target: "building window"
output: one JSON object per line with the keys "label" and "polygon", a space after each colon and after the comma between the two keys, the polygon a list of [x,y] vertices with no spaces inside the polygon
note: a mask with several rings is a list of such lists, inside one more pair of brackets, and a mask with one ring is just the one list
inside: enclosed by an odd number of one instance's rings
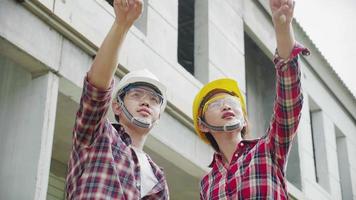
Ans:
{"label": "building window", "polygon": [[65,180],[66,168],[66,164],[60,162],[56,160],[52,159],[51,162],[51,166],[48,183],[47,193],[47,197],[46,199],[60,200],[64,200],[65,198]]}
{"label": "building window", "polygon": [[335,127],[336,145],[337,147],[338,165],[339,174],[340,182],[342,197],[343,200],[349,199],[353,199],[352,183],[351,178],[350,169],[350,165],[349,154],[347,148],[347,141],[345,135],[341,132],[339,128]]}
{"label": "building window", "polygon": [[65,188],[65,180],[67,172],[67,165],[72,147],[72,137],[71,133],[73,128],[76,113],[79,105],[70,97],[60,92],[59,91],[58,95],[56,116],[55,119],[55,124],[52,151],[50,167],[50,173],[47,192],[47,199],[51,199],[64,200],[65,198],[64,194]]}
{"label": "building window", "polygon": [[195,16],[195,0],[179,0],[178,3],[178,63],[184,67],[187,71],[194,75],[194,46]]}
{"label": "building window", "polygon": [[315,175],[315,179],[318,184],[323,187],[326,191],[330,191],[329,181],[329,177],[327,159],[324,130],[323,113],[321,109],[315,102],[313,99],[309,98],[309,108],[311,128],[312,138],[313,151]]}
{"label": "building window", "polygon": [[287,172],[286,176],[287,180],[300,190],[302,190],[301,173],[300,166],[299,147],[298,142],[298,138],[296,135],[295,137],[292,144],[291,150],[289,154],[287,168]]}
{"label": "building window", "polygon": [[264,135],[269,125],[270,120],[273,113],[273,106],[275,94],[275,71],[273,63],[262,51],[249,35],[245,34],[245,58],[246,66],[245,70],[246,76],[247,107],[249,120],[251,124],[251,129],[252,137],[260,137]]}

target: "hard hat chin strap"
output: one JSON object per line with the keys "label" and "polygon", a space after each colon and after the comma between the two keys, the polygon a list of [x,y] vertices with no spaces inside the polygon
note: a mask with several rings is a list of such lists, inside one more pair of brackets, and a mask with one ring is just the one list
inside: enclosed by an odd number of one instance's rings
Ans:
{"label": "hard hat chin strap", "polygon": [[152,127],[152,123],[148,123],[144,122],[143,121],[138,119],[131,114],[127,109],[123,102],[119,97],[118,99],[119,103],[127,119],[132,123],[137,126],[141,128],[150,128]]}
{"label": "hard hat chin strap", "polygon": [[243,122],[241,120],[237,120],[232,124],[228,123],[223,126],[214,126],[209,124],[205,122],[200,117],[199,119],[199,123],[200,123],[205,126],[211,130],[218,132],[229,132],[234,130],[239,129],[242,127]]}

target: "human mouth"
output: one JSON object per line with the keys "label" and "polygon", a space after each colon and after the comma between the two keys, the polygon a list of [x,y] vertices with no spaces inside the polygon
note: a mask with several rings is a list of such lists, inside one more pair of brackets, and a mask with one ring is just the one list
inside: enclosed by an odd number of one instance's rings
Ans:
{"label": "human mouth", "polygon": [[151,114],[151,113],[149,109],[145,108],[142,108],[138,110],[138,112],[145,115],[146,116],[152,115]]}
{"label": "human mouth", "polygon": [[222,116],[222,119],[230,119],[236,116],[235,115],[233,112],[224,112]]}

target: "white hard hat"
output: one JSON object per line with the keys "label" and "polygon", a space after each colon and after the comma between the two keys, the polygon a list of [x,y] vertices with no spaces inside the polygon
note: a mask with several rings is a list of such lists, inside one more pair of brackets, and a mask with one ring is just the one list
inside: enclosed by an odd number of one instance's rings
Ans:
{"label": "white hard hat", "polygon": [[139,70],[130,72],[123,77],[118,84],[118,88],[117,91],[119,92],[123,90],[124,88],[130,84],[137,83],[147,83],[151,85],[152,85],[158,89],[161,94],[163,98],[163,100],[160,113],[162,113],[164,110],[167,104],[167,100],[166,87],[161,83],[157,77],[148,70],[146,69],[141,69],[143,70]]}

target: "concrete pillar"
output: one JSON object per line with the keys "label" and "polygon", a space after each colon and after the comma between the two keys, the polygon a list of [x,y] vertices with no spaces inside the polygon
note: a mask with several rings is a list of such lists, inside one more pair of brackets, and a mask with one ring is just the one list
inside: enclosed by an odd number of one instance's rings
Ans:
{"label": "concrete pillar", "polygon": [[48,72],[38,77],[34,77],[22,68],[18,67],[15,63],[4,57],[0,56],[0,150],[0,158],[1,162],[0,169],[0,180],[2,180],[2,184],[0,184],[0,199],[45,199],[46,197],[51,156],[54,127],[58,90],[58,77],[52,73]]}
{"label": "concrete pillar", "polygon": [[341,189],[340,184],[340,178],[338,162],[338,156],[337,147],[336,134],[334,122],[331,119],[327,114],[326,111],[323,115],[324,134],[325,140],[325,152],[327,160],[327,167],[324,167],[328,170],[327,181],[329,184],[329,190],[330,194],[332,197],[332,199],[342,199]]}
{"label": "concrete pillar", "polygon": [[194,47],[195,69],[194,67],[195,76],[200,82],[205,83],[209,82],[209,70],[207,70],[209,65],[209,42],[208,44],[209,36],[209,14],[208,10],[210,1],[200,0],[195,0],[195,26],[194,43],[195,41]]}
{"label": "concrete pillar", "polygon": [[230,77],[238,81],[241,88],[245,93],[245,70],[244,47],[244,32],[242,14],[242,5],[242,1],[214,1],[196,0],[195,5],[195,75],[197,79],[204,83],[223,77]]}
{"label": "concrete pillar", "polygon": [[316,177],[316,182],[321,186],[327,191],[330,192],[329,171],[328,160],[326,148],[325,133],[326,129],[325,128],[325,124],[326,124],[323,111],[319,110],[320,111],[312,111],[311,116],[312,127],[313,137],[314,148],[316,167],[317,176]]}

